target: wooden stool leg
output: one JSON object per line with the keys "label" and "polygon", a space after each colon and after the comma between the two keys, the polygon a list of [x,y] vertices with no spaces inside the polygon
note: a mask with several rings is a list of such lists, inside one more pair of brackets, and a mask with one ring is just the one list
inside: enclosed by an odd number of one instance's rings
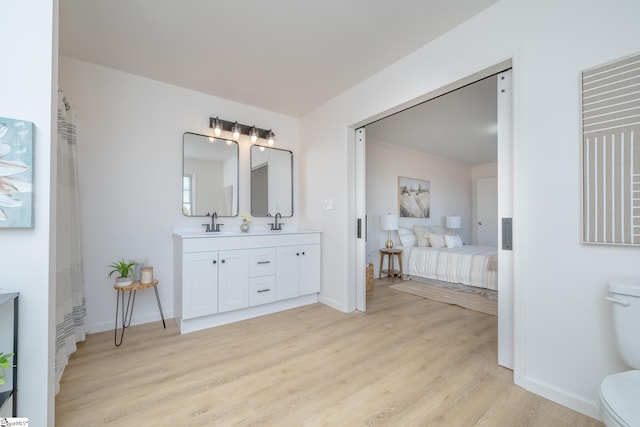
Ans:
{"label": "wooden stool leg", "polygon": [[400,276],[400,280],[403,280],[403,275],[402,258],[402,253],[398,254],[397,255],[398,259]]}
{"label": "wooden stool leg", "polygon": [[382,274],[384,258],[384,255],[381,251],[380,255],[380,259],[379,274],[379,279],[382,279]]}
{"label": "wooden stool leg", "polygon": [[393,254],[389,254],[389,265],[388,276],[391,278],[392,282],[392,284],[395,280],[395,269],[394,258]]}

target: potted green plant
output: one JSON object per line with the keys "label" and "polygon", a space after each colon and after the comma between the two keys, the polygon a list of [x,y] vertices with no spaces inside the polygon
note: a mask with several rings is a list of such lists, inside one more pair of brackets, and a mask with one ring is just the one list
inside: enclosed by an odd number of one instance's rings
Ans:
{"label": "potted green plant", "polygon": [[12,367],[12,366],[9,361],[10,358],[13,357],[14,353],[0,353],[0,369],[2,370],[2,374],[0,376],[0,385],[5,383],[4,378],[4,369]]}
{"label": "potted green plant", "polygon": [[133,261],[125,261],[124,258],[121,260],[113,263],[108,266],[113,269],[109,272],[108,277],[110,277],[116,272],[120,275],[116,279],[116,285],[122,287],[130,285],[132,283],[132,279],[131,275],[133,268],[137,263]]}

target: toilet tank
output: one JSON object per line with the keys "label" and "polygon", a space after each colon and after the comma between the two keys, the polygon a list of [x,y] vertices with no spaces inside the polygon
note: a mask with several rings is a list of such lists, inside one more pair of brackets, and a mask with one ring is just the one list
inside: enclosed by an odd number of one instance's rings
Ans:
{"label": "toilet tank", "polygon": [[640,369],[640,279],[613,278],[608,281],[610,295],[606,298],[611,302],[612,307],[612,311],[615,341],[620,355],[626,364],[635,369]]}

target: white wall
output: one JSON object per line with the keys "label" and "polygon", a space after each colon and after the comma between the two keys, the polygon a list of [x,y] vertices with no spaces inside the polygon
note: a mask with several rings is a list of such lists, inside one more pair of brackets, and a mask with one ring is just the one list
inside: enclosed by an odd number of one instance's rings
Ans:
{"label": "white wall", "polygon": [[[52,137],[55,133],[54,111],[57,100],[55,84],[57,77],[57,33],[57,1],[36,0],[28,2],[16,1],[3,2],[0,8],[0,49],[2,56],[0,71],[0,116],[34,122],[34,227],[29,229],[0,229],[0,292],[20,292],[19,311],[19,347],[18,416],[29,418],[30,424],[40,426],[53,425],[54,411],[54,376],[53,359],[48,356],[54,354],[55,312],[54,276],[55,264],[54,244],[55,206],[55,182],[50,176],[55,176],[56,150],[52,148]],[[5,353],[11,349],[0,349]]]}
{"label": "white wall", "polygon": [[[277,147],[292,150],[294,154],[294,185],[297,191],[298,140],[299,136],[298,120],[288,117],[69,58],[60,57],[60,85],[78,115],[78,145],[80,200],[86,300],[90,332],[113,329],[115,308],[115,293],[112,280],[107,277],[109,263],[120,258],[146,258],[154,268],[154,276],[159,279],[159,292],[166,318],[172,316],[173,301],[172,228],[177,227],[200,227],[205,218],[185,218],[181,211],[182,137],[185,131],[212,135],[209,125],[210,115],[275,130]],[[240,139],[239,212],[250,212],[249,139],[245,135]],[[153,292],[140,292],[136,299],[133,324],[160,320]],[[239,229],[241,218],[220,218],[223,229]],[[296,216],[286,220],[286,227],[297,227],[297,220]],[[267,218],[255,218],[252,225],[267,225]]]}
{"label": "white wall", "polygon": [[[580,205],[580,71],[638,51],[640,2],[633,0],[594,1],[570,0],[561,2],[551,1],[503,0],[388,68],[334,99],[303,118],[301,128],[304,137],[303,158],[305,196],[302,202],[305,225],[323,229],[323,276],[322,301],[345,311],[352,310],[355,291],[353,244],[355,218],[352,199],[353,126],[365,124],[372,117],[507,59],[513,58],[514,103],[515,247],[515,381],[523,387],[596,418],[599,383],[607,374],[626,369],[617,355],[611,335],[610,307],[604,300],[607,278],[613,275],[637,276],[638,248],[585,246],[580,243],[581,210]],[[322,201],[329,197],[336,199],[336,210],[322,210]]]}
{"label": "white wall", "polygon": [[[366,145],[367,256],[373,262],[376,278],[379,271],[379,249],[383,247],[387,239],[387,232],[380,230],[380,216],[389,213],[398,214],[398,176],[430,181],[431,197],[430,218],[399,218],[399,227],[411,229],[415,225],[435,224],[445,226],[445,216],[453,214],[462,216],[462,228],[458,232],[466,243],[471,241],[471,166],[466,164],[425,154],[406,148],[367,138]],[[391,232],[394,245],[399,245],[399,240],[396,232]]]}

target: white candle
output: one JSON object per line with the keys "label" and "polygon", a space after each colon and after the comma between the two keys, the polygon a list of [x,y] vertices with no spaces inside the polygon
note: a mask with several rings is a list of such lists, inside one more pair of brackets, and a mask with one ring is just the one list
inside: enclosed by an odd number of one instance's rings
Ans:
{"label": "white candle", "polygon": [[141,279],[140,280],[141,284],[148,284],[152,283],[153,279],[153,267],[142,267],[140,271],[141,275]]}

